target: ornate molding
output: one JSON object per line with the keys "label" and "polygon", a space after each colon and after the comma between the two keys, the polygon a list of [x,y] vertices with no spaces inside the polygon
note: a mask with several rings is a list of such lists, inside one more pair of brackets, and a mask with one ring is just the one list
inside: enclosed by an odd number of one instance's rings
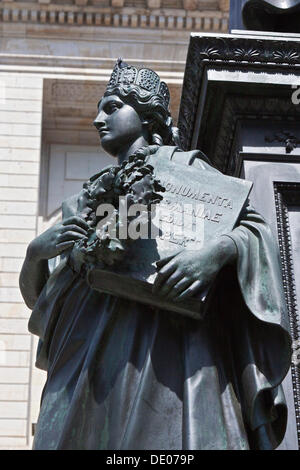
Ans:
{"label": "ornate molding", "polygon": [[283,283],[287,305],[291,332],[293,343],[293,353],[291,367],[295,407],[298,444],[300,449],[300,350],[300,321],[296,295],[295,281],[292,250],[289,219],[288,209],[288,205],[299,205],[300,195],[300,183],[289,183],[287,182],[279,183],[274,182],[274,191],[277,221],[279,245],[282,263],[282,267]]}
{"label": "ornate molding", "polygon": [[155,2],[141,0],[138,5],[134,6],[134,2],[125,1],[112,3],[108,1],[90,0],[71,0],[65,3],[59,2],[58,3],[46,0],[34,0],[30,2],[7,1],[1,2],[0,15],[0,21],[6,23],[32,23],[37,24],[101,26],[112,27],[145,28],[192,31],[201,30],[205,31],[228,32],[228,12],[218,9],[217,2],[205,2],[206,8],[211,4],[212,9],[205,9],[193,11],[178,7],[178,2],[174,2],[174,8],[170,2],[161,1],[161,8],[155,8],[151,7]]}
{"label": "ornate molding", "polygon": [[95,84],[79,83],[72,81],[53,81],[51,88],[51,96],[48,98],[49,102],[76,102],[88,104],[92,104],[96,110],[97,102],[103,94],[105,90],[105,84],[100,85],[97,83]]}
{"label": "ornate molding", "polygon": [[189,149],[191,145],[198,105],[204,69],[211,66],[222,68],[237,68],[240,70],[249,69],[249,66],[266,71],[266,68],[278,71],[294,68],[299,70],[300,66],[300,42],[296,41],[290,41],[241,37],[225,36],[219,37],[194,35],[192,34],[189,47],[185,74],[179,118],[179,123],[182,139],[182,144],[184,149]]}

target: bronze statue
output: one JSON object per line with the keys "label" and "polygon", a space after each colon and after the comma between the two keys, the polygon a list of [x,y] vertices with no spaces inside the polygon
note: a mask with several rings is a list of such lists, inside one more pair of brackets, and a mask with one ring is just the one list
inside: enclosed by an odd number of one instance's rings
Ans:
{"label": "bronze statue", "polygon": [[294,33],[300,33],[300,0],[248,0],[245,4],[242,11],[243,21],[247,29],[252,30],[267,31],[287,33],[289,32]]}
{"label": "bronze statue", "polygon": [[[205,243],[198,251],[183,248],[175,255],[158,261],[154,290],[157,296],[179,302],[200,295],[212,281],[216,285],[204,320],[198,320],[160,308],[105,293],[91,288],[86,280],[86,267],[91,253],[104,262],[119,263],[126,256],[127,244],[110,237],[108,245],[100,244],[91,231],[95,209],[93,203],[115,197],[111,190],[124,190],[124,179],[120,184],[115,175],[126,173],[130,185],[143,180],[143,199],[159,202],[160,182],[155,180],[151,168],[140,171],[149,156],[182,162],[182,173],[186,167],[196,168],[205,175],[222,176],[200,151],[181,152],[177,128],[173,127],[169,109],[169,90],[154,71],[130,66],[118,60],[105,93],[98,105],[98,114],[94,123],[99,133],[102,147],[118,160],[118,164],[102,170],[85,184],[81,192],[63,203],[63,220],[30,243],[20,277],[20,287],[26,303],[33,310],[29,323],[29,330],[40,337],[36,366],[47,370],[47,381],[44,388],[34,443],[34,449],[163,449],[167,450],[194,449],[270,449],[278,446],[285,433],[287,411],[281,386],[290,364],[290,341],[277,247],[270,230],[263,218],[250,205],[245,205],[237,225],[231,232]],[[48,260],[57,257],[57,267],[49,273]]]}

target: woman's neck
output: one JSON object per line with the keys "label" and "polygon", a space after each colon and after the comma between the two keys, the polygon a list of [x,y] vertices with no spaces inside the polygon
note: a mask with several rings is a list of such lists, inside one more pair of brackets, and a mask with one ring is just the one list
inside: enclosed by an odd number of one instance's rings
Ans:
{"label": "woman's neck", "polygon": [[141,136],[132,144],[126,148],[121,151],[118,155],[118,164],[122,164],[123,161],[128,159],[128,157],[136,152],[139,148],[144,147],[149,145],[149,142],[143,137],[145,136]]}

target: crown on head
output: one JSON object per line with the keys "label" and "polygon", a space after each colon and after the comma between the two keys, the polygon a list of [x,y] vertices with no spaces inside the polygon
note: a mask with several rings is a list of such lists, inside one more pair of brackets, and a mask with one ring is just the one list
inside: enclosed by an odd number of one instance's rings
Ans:
{"label": "crown on head", "polygon": [[165,108],[168,110],[170,99],[169,89],[165,82],[161,81],[159,76],[153,70],[146,68],[139,68],[129,65],[119,58],[116,63],[107,86],[107,91],[116,87],[130,88],[135,86],[139,88],[139,93],[146,98],[150,98],[155,95],[159,96],[162,100]]}

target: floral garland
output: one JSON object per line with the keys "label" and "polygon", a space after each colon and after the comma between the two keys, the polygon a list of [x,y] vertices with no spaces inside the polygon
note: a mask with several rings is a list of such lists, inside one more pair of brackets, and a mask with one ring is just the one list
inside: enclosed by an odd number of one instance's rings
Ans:
{"label": "floral garland", "polygon": [[[146,158],[157,151],[158,146],[142,147],[120,165],[109,167],[93,177],[83,185],[83,190],[79,199],[79,211],[86,220],[89,226],[87,238],[79,240],[75,243],[72,252],[73,263],[88,266],[111,266],[123,259],[129,246],[134,240],[128,238],[122,239],[118,237],[127,222],[126,230],[133,220],[138,218],[140,224],[148,224],[151,205],[161,202],[162,196],[157,193],[166,191],[159,180],[154,177],[154,167],[145,162]],[[103,224],[104,215],[97,216],[97,209],[102,204],[110,204],[113,210],[105,220]],[[127,216],[128,210],[133,204],[138,204],[141,209],[138,216]],[[120,203],[125,205],[127,209],[125,220],[120,215]]]}

